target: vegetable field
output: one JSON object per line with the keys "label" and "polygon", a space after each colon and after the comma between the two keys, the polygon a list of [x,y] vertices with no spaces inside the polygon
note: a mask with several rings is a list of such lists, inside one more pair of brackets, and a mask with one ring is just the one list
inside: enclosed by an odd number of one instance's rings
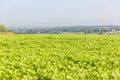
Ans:
{"label": "vegetable field", "polygon": [[43,34],[37,35],[39,34],[17,34],[13,35],[8,35],[0,36],[0,80],[120,80],[120,36],[118,35],[98,35],[94,34],[94,35],[74,34]]}

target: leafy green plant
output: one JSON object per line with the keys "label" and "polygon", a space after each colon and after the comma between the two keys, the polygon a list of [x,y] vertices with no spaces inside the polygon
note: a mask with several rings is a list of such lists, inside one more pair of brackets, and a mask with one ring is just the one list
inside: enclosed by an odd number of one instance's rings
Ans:
{"label": "leafy green plant", "polygon": [[33,35],[27,34],[16,34],[14,35],[0,36],[0,79],[3,80],[12,80],[10,79],[17,80],[67,80],[115,80],[119,80],[120,78],[120,36],[118,35],[108,35],[110,36],[102,35],[94,35],[74,34],[47,34],[43,35],[31,34]]}

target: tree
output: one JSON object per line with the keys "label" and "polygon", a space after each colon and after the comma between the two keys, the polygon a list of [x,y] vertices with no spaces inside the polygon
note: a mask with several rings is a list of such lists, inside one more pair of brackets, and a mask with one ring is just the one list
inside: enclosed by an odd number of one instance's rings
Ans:
{"label": "tree", "polygon": [[0,24],[0,32],[7,32],[8,30],[6,26],[2,24]]}

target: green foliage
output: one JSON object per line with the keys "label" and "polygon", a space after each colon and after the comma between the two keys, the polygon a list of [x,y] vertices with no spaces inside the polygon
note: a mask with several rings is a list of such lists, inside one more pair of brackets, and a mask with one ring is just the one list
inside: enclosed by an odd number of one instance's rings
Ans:
{"label": "green foliage", "polygon": [[30,35],[26,34],[20,35],[22,34],[15,34],[17,35],[0,36],[0,80],[120,80],[120,36],[118,35],[108,35],[110,36],[102,35],[94,35],[74,34],[63,34],[51,35],[45,34],[41,35],[33,34]]}
{"label": "green foliage", "polygon": [[7,27],[2,24],[0,24],[0,32],[7,32],[9,30],[6,28]]}

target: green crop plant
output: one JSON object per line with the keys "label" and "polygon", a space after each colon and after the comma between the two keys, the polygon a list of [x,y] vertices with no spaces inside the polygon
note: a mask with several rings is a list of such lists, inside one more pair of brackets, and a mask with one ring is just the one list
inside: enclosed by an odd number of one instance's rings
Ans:
{"label": "green crop plant", "polygon": [[13,35],[6,35],[0,36],[0,80],[120,80],[120,36],[118,35],[101,35],[93,34],[95,35],[73,34],[24,34],[17,34]]}

